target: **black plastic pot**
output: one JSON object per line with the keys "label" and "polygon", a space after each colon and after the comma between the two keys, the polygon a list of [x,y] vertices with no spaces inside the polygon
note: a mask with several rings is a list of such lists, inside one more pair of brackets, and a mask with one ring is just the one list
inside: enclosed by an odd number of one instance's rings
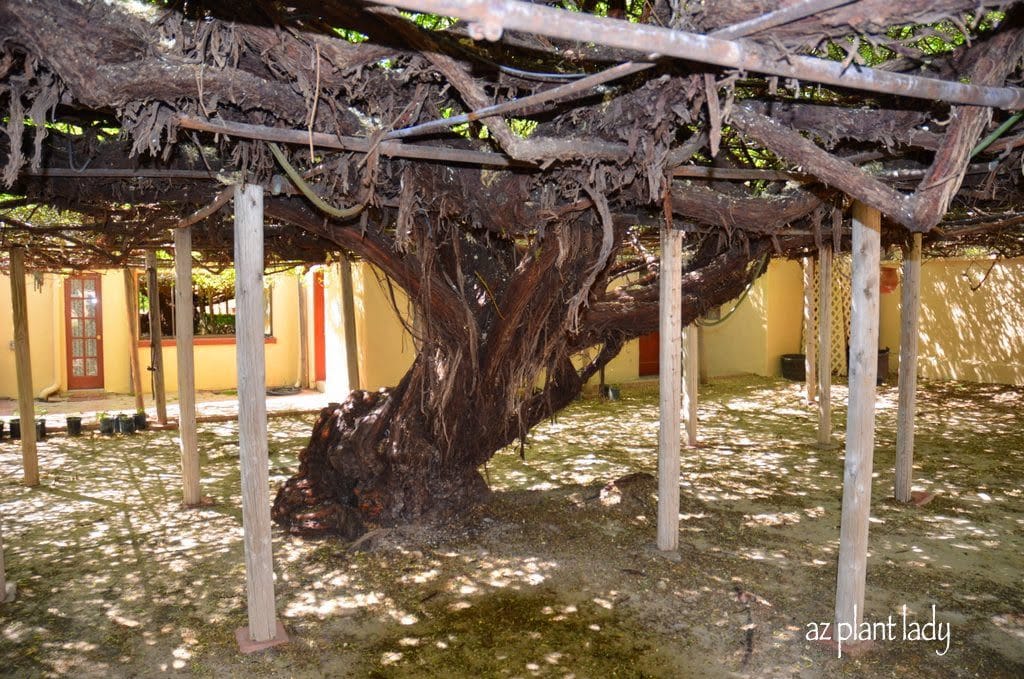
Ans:
{"label": "black plastic pot", "polygon": [[781,357],[781,366],[782,376],[787,379],[797,381],[805,381],[806,377],[805,366],[805,360],[806,358],[804,354],[783,354]]}
{"label": "black plastic pot", "polygon": [[18,440],[21,438],[20,421],[18,418],[14,418],[9,421],[10,432],[12,440]]}
{"label": "black plastic pot", "polygon": [[79,416],[69,416],[66,418],[67,432],[69,436],[80,436],[82,432],[82,418]]}
{"label": "black plastic pot", "polygon": [[0,439],[4,438],[3,437],[4,432],[5,424],[3,420],[0,420]]}
{"label": "black plastic pot", "polygon": [[101,417],[99,420],[99,432],[102,434],[111,435],[115,433],[116,419],[108,417]]}
{"label": "black plastic pot", "polygon": [[145,431],[148,427],[148,415],[144,412],[138,412],[140,413],[135,413],[133,417],[135,428],[138,431]]}
{"label": "black plastic pot", "polygon": [[876,382],[879,386],[888,380],[889,370],[889,354],[890,352],[888,348],[883,348],[878,351],[877,377]]}
{"label": "black plastic pot", "polygon": [[35,424],[36,426],[37,440],[44,440],[46,437],[46,423],[45,419],[37,419]]}
{"label": "black plastic pot", "polygon": [[118,429],[120,433],[127,434],[133,434],[136,430],[134,419],[133,417],[125,414],[118,415]]}

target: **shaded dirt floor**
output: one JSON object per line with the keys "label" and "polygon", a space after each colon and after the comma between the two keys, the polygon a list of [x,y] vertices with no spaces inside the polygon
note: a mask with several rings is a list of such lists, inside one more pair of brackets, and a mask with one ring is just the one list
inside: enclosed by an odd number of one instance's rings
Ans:
{"label": "shaded dirt floor", "polygon": [[[654,389],[630,391],[617,403],[585,399],[534,432],[522,461],[513,449],[496,457],[487,470],[494,493],[490,502],[446,523],[374,532],[358,545],[297,539],[274,530],[278,613],[294,639],[289,645],[248,658],[237,654],[233,631],[246,622],[236,427],[230,422],[200,427],[204,490],[217,504],[188,512],[179,506],[178,457],[173,431],[112,438],[49,438],[40,448],[43,485],[33,491],[20,486],[20,449],[6,439],[0,445],[0,498],[8,576],[19,585],[18,601],[0,607],[0,673],[7,676],[584,677],[827,677],[1024,676],[1024,389],[948,383],[923,384],[915,488],[938,494],[923,508],[902,507],[891,500],[896,389],[881,388],[865,619],[881,624],[894,617],[892,636],[861,657],[837,659],[835,650],[805,639],[813,624],[832,619],[843,453],[815,448],[814,413],[793,383],[743,377],[704,387],[700,409],[702,446],[682,451],[681,548],[677,559],[655,551],[657,401]],[[270,421],[271,482],[276,486],[292,472],[313,416]],[[904,605],[910,625],[936,620],[950,638],[913,640],[901,631]],[[841,436],[845,411],[837,406],[834,425]],[[840,407],[846,389],[835,389]]]}

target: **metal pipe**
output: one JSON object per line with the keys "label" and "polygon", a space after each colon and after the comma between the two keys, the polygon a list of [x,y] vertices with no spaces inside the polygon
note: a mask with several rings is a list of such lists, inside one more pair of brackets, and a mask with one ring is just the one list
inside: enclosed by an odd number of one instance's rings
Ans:
{"label": "metal pipe", "polygon": [[476,26],[470,33],[494,40],[498,40],[504,30],[517,30],[554,38],[590,42],[611,47],[633,50],[648,55],[652,53],[709,64],[853,89],[960,104],[986,106],[1003,109],[1024,109],[1024,90],[1019,88],[982,86],[890,72],[798,55],[776,55],[753,43],[728,40],[650,25],[599,17],[512,0],[377,0],[380,4],[464,19]]}
{"label": "metal pipe", "polygon": [[[447,129],[457,125],[501,114],[510,113],[559,99],[581,96],[599,85],[650,69],[656,64],[645,62],[626,62],[600,72],[584,76],[572,83],[520,98],[507,101],[464,114],[438,119],[391,131],[385,135],[384,139],[399,139],[426,134]],[[839,6],[849,4],[854,0],[808,0],[802,3],[777,10],[748,20],[713,31],[710,35],[717,37],[731,39],[752,34]]]}

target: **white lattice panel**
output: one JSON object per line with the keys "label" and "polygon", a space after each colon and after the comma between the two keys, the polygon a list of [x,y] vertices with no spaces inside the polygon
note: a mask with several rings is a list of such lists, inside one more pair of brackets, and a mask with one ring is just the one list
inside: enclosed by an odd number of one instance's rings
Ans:
{"label": "white lattice panel", "polygon": [[840,375],[847,375],[847,346],[849,341],[850,325],[851,283],[852,261],[850,254],[839,253],[834,256],[833,261],[832,294],[832,345],[831,349],[833,373]]}
{"label": "white lattice panel", "polygon": [[[849,340],[850,324],[851,272],[851,255],[840,253],[833,257],[831,289],[832,298],[831,315],[831,362],[833,375],[847,375],[846,348]],[[819,291],[815,284],[813,295],[813,312],[810,327],[805,323],[802,329],[802,340],[806,344],[809,332],[813,342],[817,340],[817,334]],[[818,268],[815,260],[815,282]]]}

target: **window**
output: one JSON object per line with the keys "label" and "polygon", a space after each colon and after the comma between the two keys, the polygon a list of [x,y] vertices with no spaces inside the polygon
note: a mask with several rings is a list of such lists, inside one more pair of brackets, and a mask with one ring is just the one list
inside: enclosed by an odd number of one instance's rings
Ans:
{"label": "window", "polygon": [[[193,332],[196,337],[233,337],[235,333],[235,304],[234,271],[227,271],[217,274],[202,270],[195,270],[193,278],[192,290],[193,318]],[[174,279],[172,274],[160,272],[158,276],[158,289],[161,335],[165,338],[175,337]],[[146,276],[140,275],[138,280],[139,302],[139,338],[149,339],[151,335],[149,318],[150,300]],[[264,333],[267,338],[273,336],[272,285],[265,285],[264,290]]]}

